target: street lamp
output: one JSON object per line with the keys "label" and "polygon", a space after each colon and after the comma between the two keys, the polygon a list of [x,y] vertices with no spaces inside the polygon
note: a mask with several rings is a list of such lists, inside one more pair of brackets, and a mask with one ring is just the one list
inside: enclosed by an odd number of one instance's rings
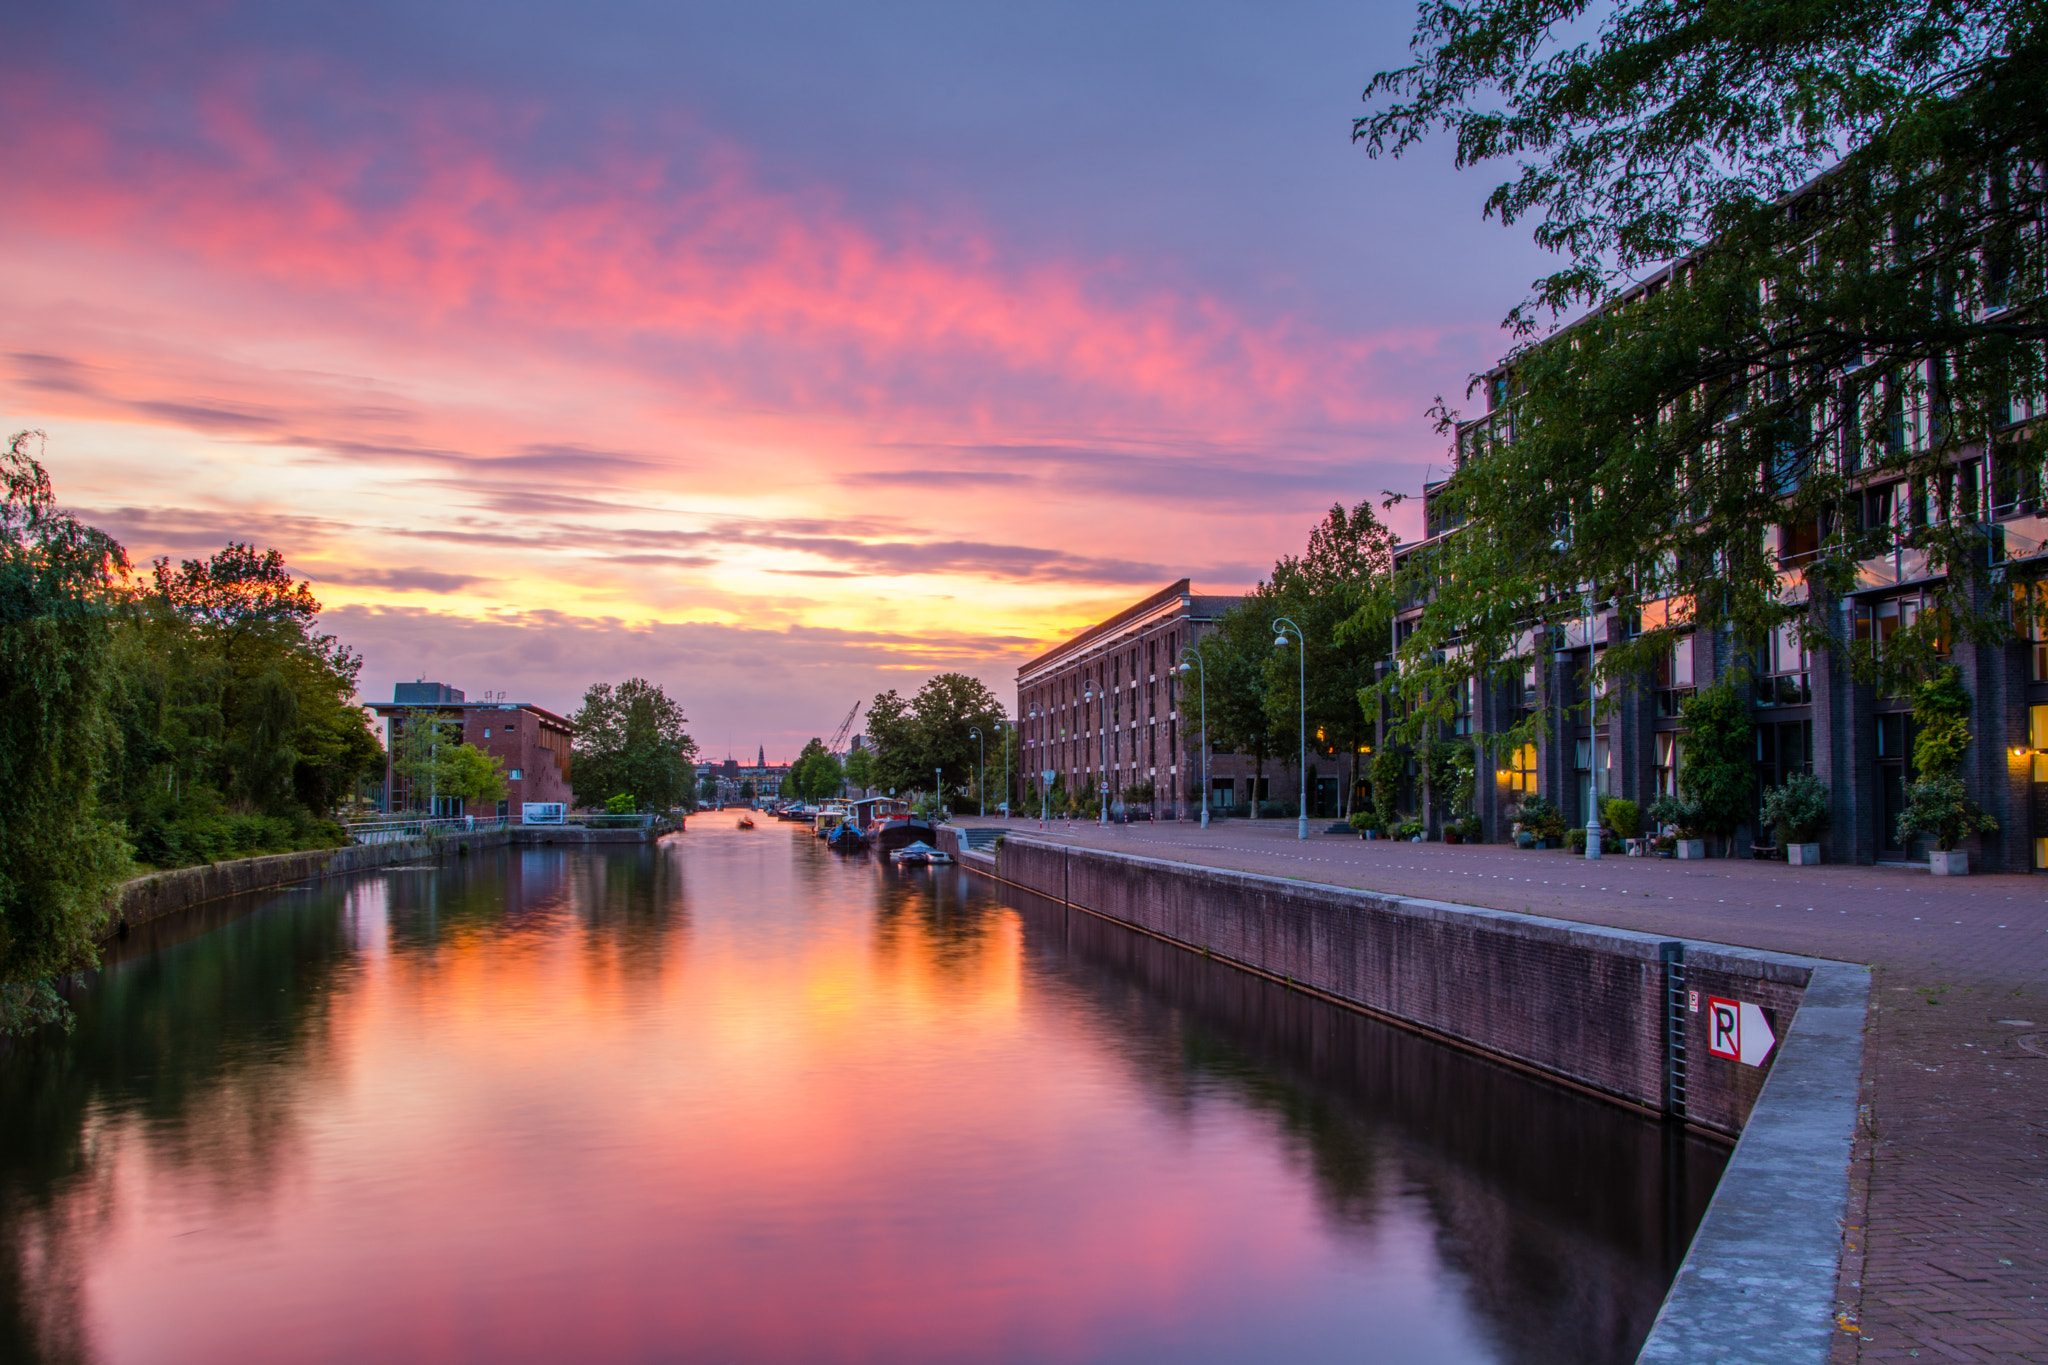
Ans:
{"label": "street lamp", "polygon": [[1305,672],[1305,638],[1299,626],[1283,616],[1272,624],[1276,632],[1275,647],[1284,647],[1288,642],[1288,631],[1292,632],[1298,653],[1298,701],[1300,705],[1298,770],[1300,781],[1300,795],[1298,799],[1298,839],[1305,840],[1308,836],[1308,818],[1306,812]]}
{"label": "street lamp", "polygon": [[1098,825],[1106,830],[1108,824],[1109,792],[1107,761],[1107,730],[1100,713],[1105,696],[1093,678],[1083,680],[1083,703],[1093,701],[1096,705],[1101,757],[1098,775],[1098,790],[1099,802]]}
{"label": "street lamp", "polygon": [[985,740],[978,727],[970,727],[969,733],[977,739],[979,745],[980,763],[977,773],[978,817],[985,818]]}
{"label": "street lamp", "polygon": [[999,809],[1006,823],[1010,816],[1009,797],[1012,793],[1010,775],[1010,754],[1009,750],[1010,734],[1006,729],[1006,723],[998,722],[995,725],[1001,743],[1005,767],[1005,784]]}
{"label": "street lamp", "polygon": [[942,768],[935,767],[935,793],[933,820],[934,828],[939,823],[944,813]]}
{"label": "street lamp", "polygon": [[1182,675],[1188,673],[1191,667],[1197,670],[1201,720],[1201,757],[1200,824],[1203,829],[1208,828],[1210,820],[1210,790],[1208,770],[1209,744],[1206,728],[1206,672],[1205,663],[1197,647],[1185,647],[1181,652],[1183,660],[1177,668]]}
{"label": "street lamp", "polygon": [[[1049,821],[1049,791],[1055,769],[1041,769],[1041,828]],[[1040,754],[1040,761],[1047,761],[1042,757],[1047,751],[1046,736],[1049,725],[1039,727],[1037,737],[1034,741],[1035,753]],[[1049,713],[1034,705],[1028,716],[1034,722],[1049,721]]]}

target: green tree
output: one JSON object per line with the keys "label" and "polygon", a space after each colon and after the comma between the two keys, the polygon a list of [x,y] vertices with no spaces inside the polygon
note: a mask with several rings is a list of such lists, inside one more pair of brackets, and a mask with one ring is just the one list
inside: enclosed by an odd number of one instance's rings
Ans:
{"label": "green tree", "polygon": [[981,681],[960,673],[943,673],[929,679],[912,699],[902,699],[894,689],[876,696],[868,709],[868,734],[875,751],[873,774],[878,785],[904,791],[930,791],[937,772],[940,798],[949,799],[969,782],[981,749],[968,730],[978,728],[990,735],[996,722],[1008,723],[1002,705]]}
{"label": "green tree", "polygon": [[0,694],[7,702],[0,710],[0,1032],[18,1032],[70,1014],[54,987],[55,977],[95,965],[94,938],[128,860],[117,826],[101,810],[98,791],[113,734],[106,707],[113,662],[112,618],[127,561],[118,543],[58,510],[47,474],[29,452],[31,433],[20,433],[0,456]]}
{"label": "green tree", "polygon": [[[1423,7],[1410,65],[1375,76],[1356,134],[1375,153],[1398,154],[1437,130],[1454,133],[1459,164],[1518,163],[1487,203],[1508,224],[1533,217],[1537,240],[1566,258],[1508,318],[1522,344],[1487,381],[1490,417],[1461,433],[1450,482],[1432,497],[1431,528],[1468,528],[1414,563],[1410,590],[1431,602],[1403,653],[1403,672],[1436,690],[1529,650],[1530,633],[1577,615],[1586,592],[1646,631],[1605,651],[1601,668],[1616,677],[1649,667],[1687,623],[1753,638],[1789,624],[1811,648],[1839,647],[1829,602],[1855,585],[1859,565],[1907,548],[1935,569],[1934,606],[1885,648],[1847,651],[1861,676],[1897,685],[1927,667],[1946,633],[1992,644],[2010,629],[1984,548],[1983,498],[1950,459],[1973,442],[1991,451],[1996,501],[2015,502],[2039,482],[2044,432],[2008,425],[2040,404],[2048,323],[2037,167],[2048,154],[2048,12],[2029,0],[1668,5],[1623,0],[1581,41],[1582,7],[1476,0]],[[1541,336],[1538,322],[1584,304],[1598,307],[1561,335]],[[1649,270],[1677,258],[1679,266],[1636,287]],[[1897,486],[1890,504],[1863,496]]]}
{"label": "green tree", "polygon": [[1686,798],[1697,806],[1701,829],[1728,837],[1748,816],[1754,780],[1751,725],[1745,696],[1732,682],[1726,680],[1698,690],[1682,704],[1681,715],[1687,728],[1680,782]]}
{"label": "green tree", "polygon": [[790,778],[793,794],[807,802],[813,802],[838,795],[845,781],[844,770],[839,760],[826,749],[822,740],[815,737],[808,742],[791,768]]}
{"label": "green tree", "polygon": [[101,794],[109,809],[120,811],[139,857],[160,866],[338,843],[342,832],[327,819],[383,757],[354,694],[361,657],[316,627],[319,606],[306,583],[293,579],[281,552],[232,543],[206,560],[154,561],[148,584],[125,599],[116,630],[109,707],[116,733]]}
{"label": "green tree", "polygon": [[[1390,586],[1395,535],[1380,523],[1367,502],[1349,512],[1335,504],[1311,533],[1305,555],[1284,557],[1277,563],[1264,602],[1272,618],[1287,617],[1303,630],[1303,659],[1296,661],[1294,645],[1267,649],[1263,695],[1270,732],[1293,736],[1301,720],[1297,709],[1305,671],[1307,730],[1315,753],[1349,761],[1350,778],[1339,814],[1348,814],[1349,792],[1359,784],[1359,756],[1374,735],[1374,713],[1363,706],[1360,694],[1374,683],[1374,664],[1387,656],[1387,626],[1392,620]],[[1280,750],[1291,755],[1295,748],[1283,743]]]}
{"label": "green tree", "polygon": [[1254,783],[1250,809],[1254,818],[1259,814],[1256,793],[1264,780],[1266,763],[1277,747],[1272,708],[1267,705],[1269,667],[1274,651],[1272,625],[1274,596],[1269,585],[1262,583],[1219,617],[1214,628],[1198,642],[1207,670],[1208,722],[1211,739],[1228,752],[1247,754],[1254,759]]}
{"label": "green tree", "polygon": [[873,754],[865,747],[852,749],[844,763],[844,777],[847,783],[854,788],[866,792],[875,786],[875,766]]}
{"label": "green tree", "polygon": [[439,779],[441,793],[471,803],[492,804],[507,799],[508,787],[502,760],[473,746],[458,743],[448,747],[444,752],[440,766]]}
{"label": "green tree", "polygon": [[587,688],[581,708],[570,718],[576,729],[572,769],[577,787],[593,794],[625,792],[634,795],[643,809],[666,810],[686,803],[695,788],[696,746],[679,703],[668,697],[661,685],[636,677],[617,684],[599,683]]}

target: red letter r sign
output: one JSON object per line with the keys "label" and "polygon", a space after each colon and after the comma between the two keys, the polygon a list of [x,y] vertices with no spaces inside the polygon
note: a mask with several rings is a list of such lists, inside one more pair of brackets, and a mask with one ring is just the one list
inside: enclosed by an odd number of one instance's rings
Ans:
{"label": "red letter r sign", "polygon": [[1708,996],[1707,1001],[1708,1050],[1713,1055],[1731,1059],[1740,1059],[1741,1010],[1738,1002],[1717,997]]}

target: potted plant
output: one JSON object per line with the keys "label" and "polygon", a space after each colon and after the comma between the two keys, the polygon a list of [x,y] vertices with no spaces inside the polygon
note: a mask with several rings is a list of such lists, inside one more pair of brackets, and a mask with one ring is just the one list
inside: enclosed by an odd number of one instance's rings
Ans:
{"label": "potted plant", "polygon": [[1686,797],[1667,794],[1652,802],[1648,813],[1651,820],[1673,837],[1676,856],[1681,859],[1701,859],[1705,857],[1704,816],[1700,804]]}
{"label": "potted plant", "polygon": [[1375,809],[1365,808],[1353,812],[1348,818],[1348,822],[1353,829],[1359,832],[1362,839],[1372,840],[1377,838],[1385,822]]}
{"label": "potted plant", "polygon": [[1480,818],[1475,814],[1468,814],[1457,824],[1457,830],[1463,843],[1478,844],[1484,840],[1484,826]]}
{"label": "potted plant", "polygon": [[1425,827],[1421,819],[1412,819],[1400,823],[1393,829],[1393,837],[1400,840],[1412,842],[1421,842]]}
{"label": "potted plant", "polygon": [[1909,842],[1914,833],[1932,834],[1937,844],[1930,856],[1930,871],[1935,875],[1958,876],[1969,874],[1967,851],[1955,847],[1972,833],[1997,831],[1998,822],[1970,800],[1960,779],[1950,776],[1925,778],[1908,786],[1906,804],[1898,819],[1898,831],[1902,842]]}
{"label": "potted plant", "polygon": [[1610,837],[1625,848],[1628,856],[1641,856],[1639,840],[1641,815],[1638,802],[1622,798],[1608,798],[1601,802],[1601,822]]}
{"label": "potted plant", "polygon": [[1817,776],[1799,772],[1784,783],[1765,792],[1760,803],[1760,824],[1775,828],[1780,842],[1786,849],[1786,861],[1792,866],[1814,866],[1822,861],[1818,837],[1827,831],[1831,820],[1829,788]]}
{"label": "potted plant", "polygon": [[1554,847],[1553,841],[1561,841],[1565,833],[1565,823],[1561,812],[1554,802],[1540,795],[1532,794],[1524,799],[1520,806],[1516,822],[1517,830],[1531,835],[1533,847]]}

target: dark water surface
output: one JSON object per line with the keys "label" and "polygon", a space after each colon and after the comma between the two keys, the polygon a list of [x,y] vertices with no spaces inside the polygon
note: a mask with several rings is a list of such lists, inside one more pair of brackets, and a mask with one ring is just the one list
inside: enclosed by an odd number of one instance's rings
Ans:
{"label": "dark water surface", "polygon": [[491,852],[445,870],[393,870],[292,892],[163,945],[133,944],[78,995],[78,1029],[0,1058],[0,1360],[128,1362],[1572,1362],[1632,1359],[1724,1161],[1722,1150],[1083,916],[991,888],[954,869],[906,870],[835,857],[793,827],[740,832],[709,816],[651,849]]}

